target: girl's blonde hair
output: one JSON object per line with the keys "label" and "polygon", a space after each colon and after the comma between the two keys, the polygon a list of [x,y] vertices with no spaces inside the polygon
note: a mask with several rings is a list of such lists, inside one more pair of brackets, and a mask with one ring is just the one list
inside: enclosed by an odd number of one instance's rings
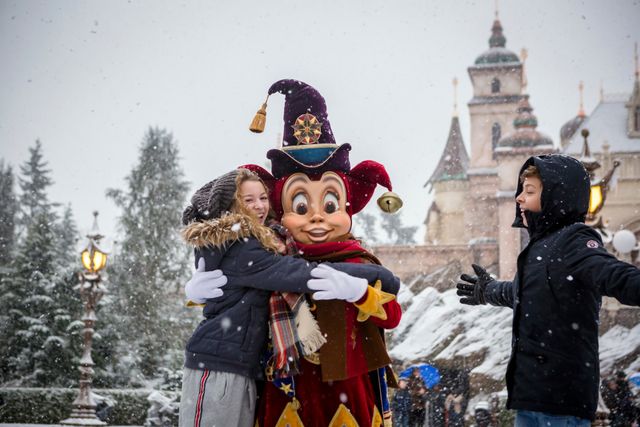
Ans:
{"label": "girl's blonde hair", "polygon": [[[273,231],[268,227],[260,223],[254,212],[253,212],[245,206],[240,194],[240,188],[243,183],[249,181],[258,182],[262,184],[267,194],[269,193],[267,187],[258,175],[247,169],[239,168],[238,173],[235,180],[236,186],[234,197],[234,202],[231,208],[231,213],[237,213],[248,216],[255,221],[254,233],[256,238],[260,241],[261,245],[266,248],[277,252],[278,248]],[[271,215],[272,211],[269,209],[268,219]]]}

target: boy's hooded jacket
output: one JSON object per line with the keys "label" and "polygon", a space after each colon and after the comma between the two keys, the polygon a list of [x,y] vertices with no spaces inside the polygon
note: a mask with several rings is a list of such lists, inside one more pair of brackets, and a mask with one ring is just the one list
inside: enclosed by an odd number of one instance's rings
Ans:
{"label": "boy's hooded jacket", "polygon": [[[547,155],[527,159],[520,172],[532,165],[537,166],[543,185],[541,200],[542,211],[538,213],[525,212],[530,240],[518,257],[516,278],[511,282],[493,281],[488,284],[484,294],[488,304],[513,307],[512,351],[506,375],[509,408],[594,419],[598,400],[599,368],[598,336],[599,314],[602,295],[615,297],[624,304],[640,305],[640,270],[629,264],[619,261],[604,249],[599,233],[583,223],[588,209],[590,185],[589,176],[580,162],[573,158],[562,155]],[[513,227],[524,227],[520,214],[520,207],[516,202],[516,218]],[[523,186],[519,182],[516,194],[520,194]]]}
{"label": "boy's hooded jacket", "polygon": [[[302,293],[313,293],[307,286],[311,271],[318,264],[289,256],[281,256],[264,248],[256,238],[258,225],[250,217],[240,214],[228,214],[216,219],[190,223],[182,233],[186,240],[195,247],[195,260],[204,257],[207,271],[221,269],[228,279],[223,296],[207,301],[203,313],[205,318],[199,325],[188,342],[186,349],[185,366],[192,369],[232,372],[252,378],[263,378],[263,369],[259,362],[266,343],[268,332],[268,302],[271,291],[286,291]],[[331,263],[332,267],[351,275],[364,278],[370,283],[380,280],[386,291],[397,293],[400,281],[388,270],[383,267],[369,264]]]}

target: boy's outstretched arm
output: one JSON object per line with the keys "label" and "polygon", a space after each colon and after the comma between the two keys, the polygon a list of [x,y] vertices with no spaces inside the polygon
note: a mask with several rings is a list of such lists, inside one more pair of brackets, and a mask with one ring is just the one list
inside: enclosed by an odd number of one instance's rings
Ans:
{"label": "boy's outstretched arm", "polygon": [[461,296],[460,303],[470,305],[483,305],[488,303],[492,305],[501,306],[513,307],[513,286],[511,281],[498,281],[492,278],[485,269],[475,264],[471,264],[477,276],[471,276],[463,273],[460,278],[463,282],[457,282],[457,295]]}
{"label": "boy's outstretched arm", "polygon": [[613,297],[624,304],[636,306],[640,305],[640,269],[632,265],[617,259],[604,248],[599,233],[590,227],[584,227],[579,230],[567,240],[564,260],[568,270],[574,278],[583,284],[597,287],[602,295]]}

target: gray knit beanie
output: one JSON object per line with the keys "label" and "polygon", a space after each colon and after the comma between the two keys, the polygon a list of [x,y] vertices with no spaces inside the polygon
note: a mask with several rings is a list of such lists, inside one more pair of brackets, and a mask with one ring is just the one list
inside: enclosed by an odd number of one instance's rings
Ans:
{"label": "gray knit beanie", "polygon": [[219,218],[224,213],[230,210],[233,204],[236,190],[236,178],[238,174],[238,170],[233,170],[211,181],[203,186],[195,192],[191,199],[190,204],[183,212],[182,222],[185,225],[195,221]]}

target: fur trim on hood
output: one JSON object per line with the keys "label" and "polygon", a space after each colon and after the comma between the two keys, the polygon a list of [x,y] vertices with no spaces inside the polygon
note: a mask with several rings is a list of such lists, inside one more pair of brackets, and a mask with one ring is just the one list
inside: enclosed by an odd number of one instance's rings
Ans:
{"label": "fur trim on hood", "polygon": [[222,247],[231,242],[252,237],[257,239],[266,249],[276,250],[276,242],[272,232],[269,228],[260,224],[253,218],[248,215],[239,213],[230,213],[216,219],[192,222],[182,229],[182,237],[188,244],[197,248],[201,248],[207,246]]}

